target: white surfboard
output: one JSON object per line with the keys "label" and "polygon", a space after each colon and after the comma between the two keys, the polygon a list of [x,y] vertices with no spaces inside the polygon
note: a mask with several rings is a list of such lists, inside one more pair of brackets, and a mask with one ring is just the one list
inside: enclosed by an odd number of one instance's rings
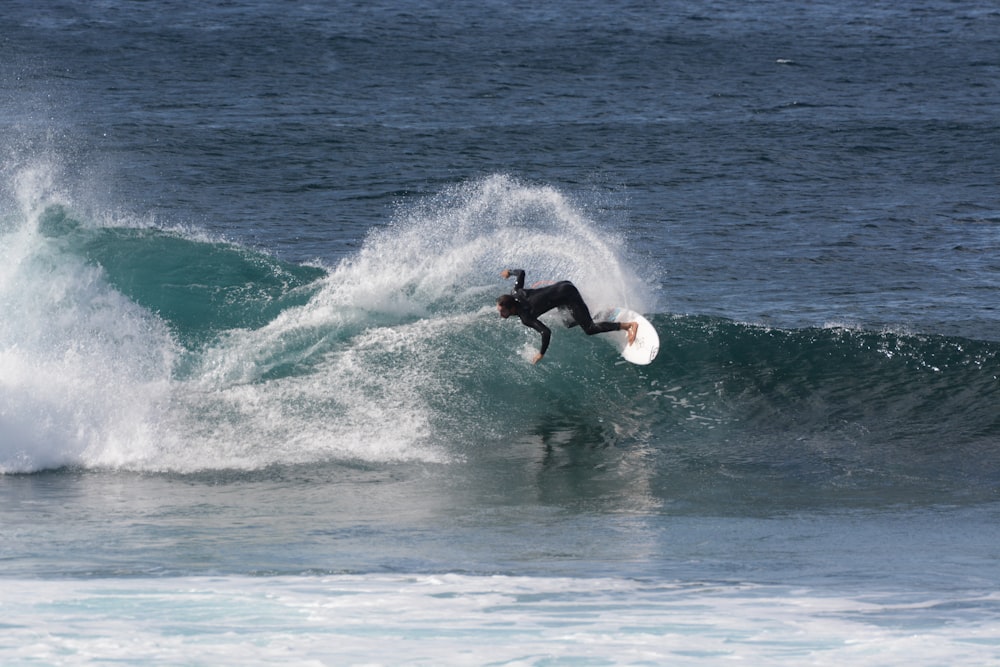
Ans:
{"label": "white surfboard", "polygon": [[598,312],[594,317],[595,322],[603,321],[626,322],[634,321],[639,323],[637,334],[633,343],[629,345],[627,341],[627,331],[621,331],[602,334],[601,338],[609,340],[619,351],[625,360],[638,365],[649,365],[655,358],[659,350],[659,337],[654,327],[646,318],[632,310],[623,308],[615,308]]}

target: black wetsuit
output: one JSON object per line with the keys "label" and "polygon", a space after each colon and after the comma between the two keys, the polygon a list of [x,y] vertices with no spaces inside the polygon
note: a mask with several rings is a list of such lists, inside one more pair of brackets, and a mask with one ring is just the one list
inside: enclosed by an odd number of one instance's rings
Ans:
{"label": "black wetsuit", "polygon": [[539,332],[543,338],[539,354],[544,355],[549,345],[552,331],[537,318],[555,308],[568,310],[574,319],[570,326],[578,325],[589,335],[619,330],[621,326],[616,322],[594,322],[587,306],[576,287],[570,281],[563,281],[533,289],[524,289],[525,271],[520,269],[513,269],[508,272],[517,278],[512,293],[517,302],[517,314],[523,324]]}

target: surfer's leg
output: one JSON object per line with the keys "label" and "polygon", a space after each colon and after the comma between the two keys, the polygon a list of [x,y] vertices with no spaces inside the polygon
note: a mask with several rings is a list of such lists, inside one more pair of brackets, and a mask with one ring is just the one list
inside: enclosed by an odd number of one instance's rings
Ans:
{"label": "surfer's leg", "polygon": [[622,324],[615,322],[591,322],[589,326],[582,326],[583,330],[589,335],[617,331],[625,328]]}
{"label": "surfer's leg", "polygon": [[569,306],[575,320],[581,327],[587,335],[591,335],[622,330],[627,331],[627,341],[630,346],[634,342],[638,332],[638,322],[594,322],[584,301],[574,286],[575,297]]}
{"label": "surfer's leg", "polygon": [[590,314],[589,309],[576,288],[570,284],[565,289],[566,293],[565,295],[566,301],[564,307],[570,311],[576,324],[580,326],[587,335],[591,335],[619,330],[622,328],[617,322],[605,322],[595,323]]}
{"label": "surfer's leg", "polygon": [[591,322],[590,326],[582,327],[588,335],[623,330],[627,332],[627,341],[629,345],[633,343],[637,335],[638,329],[638,322],[599,322],[597,323]]}
{"label": "surfer's leg", "polygon": [[568,310],[572,315],[574,324],[579,325],[587,335],[592,335],[622,330],[627,331],[628,345],[635,341],[639,325],[635,322],[594,322],[588,308],[577,288],[571,283],[565,282],[559,284],[560,295],[562,303],[561,308]]}

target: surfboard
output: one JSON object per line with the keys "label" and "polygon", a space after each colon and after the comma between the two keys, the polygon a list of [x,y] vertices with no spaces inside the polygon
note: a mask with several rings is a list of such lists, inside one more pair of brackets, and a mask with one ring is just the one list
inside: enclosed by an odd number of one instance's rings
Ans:
{"label": "surfboard", "polygon": [[639,326],[635,340],[630,346],[627,341],[627,331],[612,332],[599,336],[613,344],[625,360],[638,365],[648,365],[655,359],[659,350],[659,337],[654,327],[646,318],[632,310],[623,308],[614,308],[599,312],[594,317],[594,321],[638,322]]}

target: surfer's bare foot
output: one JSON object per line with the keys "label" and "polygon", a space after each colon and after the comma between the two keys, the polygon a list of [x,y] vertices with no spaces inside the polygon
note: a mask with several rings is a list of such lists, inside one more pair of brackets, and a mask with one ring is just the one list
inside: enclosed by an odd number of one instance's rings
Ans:
{"label": "surfer's bare foot", "polygon": [[638,327],[638,322],[630,322],[628,323],[623,323],[622,327],[627,329],[627,336],[628,344],[631,345],[635,340],[637,335]]}

